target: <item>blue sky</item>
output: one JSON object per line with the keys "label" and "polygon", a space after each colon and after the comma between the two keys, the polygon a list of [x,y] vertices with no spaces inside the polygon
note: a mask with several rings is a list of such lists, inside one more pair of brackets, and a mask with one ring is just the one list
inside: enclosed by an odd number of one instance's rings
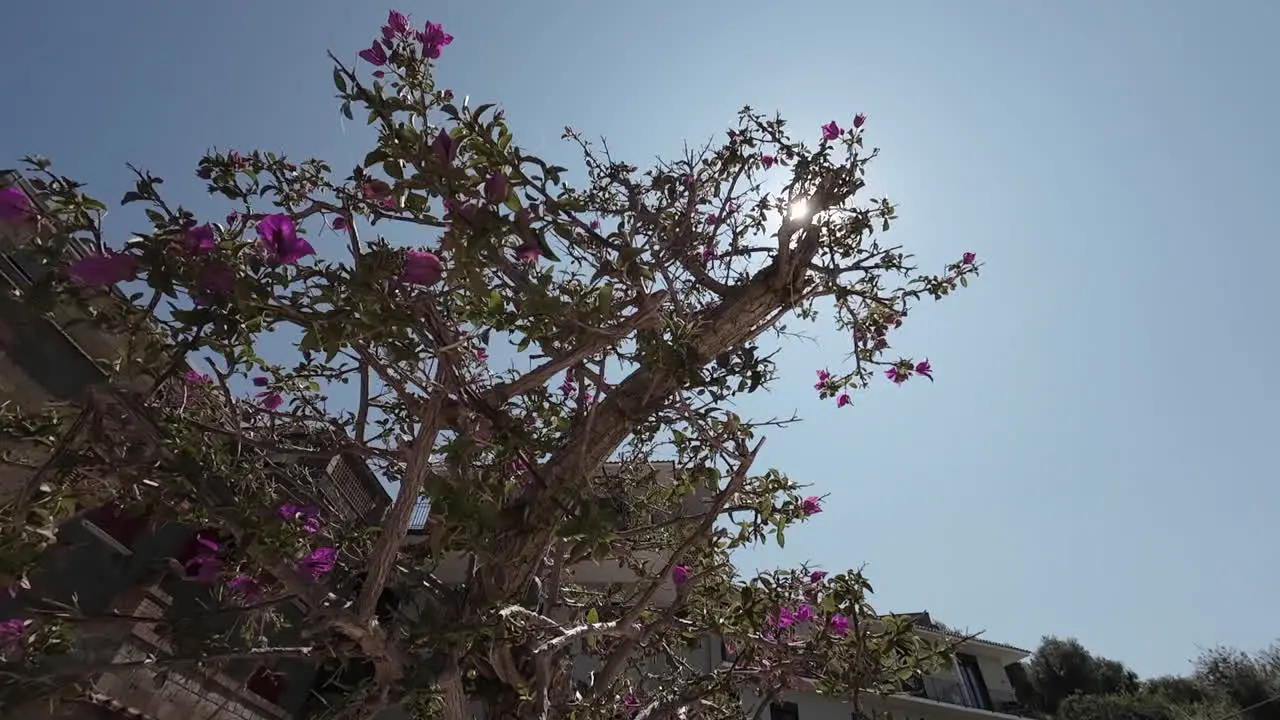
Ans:
{"label": "blue sky", "polygon": [[[892,232],[928,268],[974,250],[986,263],[982,279],[957,297],[914,313],[895,346],[933,361],[937,383],[878,384],[845,410],[814,398],[814,368],[840,364],[846,339],[815,327],[817,344],[788,346],[777,387],[746,406],[760,416],[800,411],[807,423],[772,435],[763,460],[831,495],[824,514],[788,534],[788,546],[752,553],[743,563],[769,565],[810,560],[830,569],[865,563],[883,610],[920,610],[1006,642],[1032,647],[1043,633],[1069,635],[1147,675],[1183,671],[1199,647],[1222,643],[1253,649],[1280,637],[1274,550],[1280,543],[1280,491],[1268,454],[1280,388],[1271,370],[1280,340],[1268,278],[1280,268],[1279,221],[1264,205],[1280,185],[1280,143],[1275,136],[1280,5],[1262,0],[1212,4],[1181,1],[821,3],[751,0],[629,3],[569,0],[478,2],[401,5],[417,21],[441,21],[456,37],[440,68],[441,83],[478,101],[501,101],[523,147],[556,159],[574,160],[557,139],[566,123],[609,139],[613,151],[640,163],[722,132],[742,103],[785,113],[798,133],[865,111],[869,142],[884,150],[871,172],[872,186],[900,202],[902,220]],[[352,2],[111,3],[50,1],[6,8],[0,39],[8,60],[0,167],[29,152],[45,154],[110,202],[124,193],[129,161],[167,177],[172,198],[220,218],[228,208],[204,197],[193,164],[208,146],[272,149],[330,159],[340,170],[354,166],[367,150],[364,136],[339,121],[324,49],[352,59],[377,31],[386,7]]]}

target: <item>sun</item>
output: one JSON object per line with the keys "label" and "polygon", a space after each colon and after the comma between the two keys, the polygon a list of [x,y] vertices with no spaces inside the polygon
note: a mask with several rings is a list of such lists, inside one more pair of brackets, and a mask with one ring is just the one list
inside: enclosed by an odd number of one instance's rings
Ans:
{"label": "sun", "polygon": [[789,217],[793,220],[804,220],[809,214],[810,210],[809,201],[801,199],[791,203],[789,210]]}

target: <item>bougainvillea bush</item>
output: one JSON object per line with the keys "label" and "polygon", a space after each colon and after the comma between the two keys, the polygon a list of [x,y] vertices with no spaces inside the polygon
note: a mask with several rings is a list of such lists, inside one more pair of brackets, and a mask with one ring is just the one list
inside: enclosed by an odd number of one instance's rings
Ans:
{"label": "bougainvillea bush", "polygon": [[[40,204],[11,189],[0,200],[3,222],[27,226],[52,272],[26,295],[31,304],[72,303],[128,343],[106,382],[73,408],[4,417],[6,435],[54,449],[6,512],[0,573],[27,610],[0,625],[4,673],[40,693],[105,669],[76,664],[77,610],[50,611],[26,575],[55,541],[59,525],[102,503],[145,510],[153,525],[181,522],[204,530],[170,571],[209,588],[226,614],[272,615],[282,598],[301,600],[300,613],[273,615],[272,632],[215,631],[171,618],[155,630],[173,641],[146,661],[151,668],[215,669],[224,658],[284,656],[356,667],[354,683],[325,712],[361,719],[390,704],[425,717],[605,718],[743,717],[787,690],[803,688],[849,697],[892,689],[945,655],[896,622],[875,616],[863,575],[794,568],[743,581],[728,563],[734,549],[775,538],[823,507],[783,472],[754,467],[764,425],[732,413],[735,397],[769,388],[776,367],[758,343],[790,321],[833,323],[849,340],[817,372],[816,395],[853,413],[859,389],[933,378],[929,360],[894,354],[890,339],[916,301],[948,295],[978,270],[970,252],[933,274],[917,272],[902,249],[878,239],[896,217],[888,199],[863,197],[868,121],[862,114],[792,133],[783,121],[745,108],[720,142],[643,170],[616,159],[570,128],[564,134],[586,163],[577,174],[522,152],[499,107],[461,102],[432,79],[453,38],[435,23],[416,24],[395,11],[355,62],[331,57],[340,113],[377,129],[377,143],[352,172],[259,151],[210,152],[195,171],[226,210],[203,218],[165,201],[160,180],[142,171],[122,203],[143,207],[152,227],[121,243],[102,237],[102,205],[40,158],[28,159]],[[366,464],[395,488],[394,504],[376,527],[362,529],[293,494],[299,468],[340,454]],[[611,562],[630,569],[632,582],[587,586],[574,569]],[[422,497],[431,507],[415,543],[404,542]],[[694,662],[694,649],[722,646],[724,662]],[[415,244],[395,245],[379,234],[397,223]],[[90,254],[68,261],[71,237],[92,245]],[[461,558],[461,574],[438,570]]]}

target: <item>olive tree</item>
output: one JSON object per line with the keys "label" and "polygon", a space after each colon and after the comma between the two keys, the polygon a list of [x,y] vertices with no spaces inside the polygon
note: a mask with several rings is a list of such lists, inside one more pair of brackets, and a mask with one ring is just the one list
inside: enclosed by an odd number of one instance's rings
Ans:
{"label": "olive tree", "polygon": [[[741,580],[729,564],[732,551],[773,538],[818,511],[822,502],[781,471],[755,467],[764,428],[790,420],[742,418],[731,410],[737,397],[768,388],[777,372],[761,341],[795,321],[833,323],[849,340],[817,374],[815,394],[844,408],[867,385],[933,378],[928,360],[893,354],[889,338],[917,301],[949,295],[979,270],[971,252],[933,273],[917,271],[904,250],[879,239],[897,216],[889,199],[863,197],[869,151],[863,114],[792,135],[784,120],[746,108],[722,140],[641,171],[570,128],[564,134],[585,163],[577,174],[524,152],[496,105],[473,106],[434,84],[433,67],[453,39],[436,23],[419,29],[394,11],[379,36],[350,63],[330,54],[340,112],[377,130],[377,143],[353,172],[266,152],[212,151],[201,159],[196,173],[229,213],[213,222],[165,200],[159,178],[141,170],[122,203],[143,206],[150,228],[112,247],[100,227],[104,206],[38,156],[28,159],[42,203],[8,190],[0,203],[6,222],[28,225],[36,250],[54,270],[26,294],[34,306],[71,303],[128,343],[105,382],[74,407],[4,415],[5,434],[53,449],[6,511],[0,569],[26,609],[4,624],[4,673],[28,688],[56,688],[105,669],[78,660],[76,608],[51,611],[25,577],[69,519],[102,502],[145,508],[153,520],[208,528],[188,579],[205,584],[235,621],[220,628],[170,617],[158,628],[174,641],[146,662],[154,668],[214,667],[224,658],[302,656],[317,663],[362,662],[361,682],[325,712],[360,718],[392,704],[427,717],[462,718],[480,707],[492,718],[739,717],[798,687],[845,696],[891,690],[947,653],[920,640],[904,623],[876,617],[862,573],[791,568]],[[395,486],[394,502],[377,528],[361,528],[289,499],[302,465],[339,454],[366,464]],[[573,568],[605,561],[631,568],[634,581],[595,588],[577,581]],[[723,638],[728,660],[701,666],[689,661],[689,647]],[[431,504],[421,543],[405,543],[422,498]],[[289,618],[275,612],[279,598],[299,599],[306,610]],[[625,496],[626,512],[594,500],[602,488]],[[463,576],[446,579],[438,570],[448,559],[465,558]],[[407,247],[378,234],[398,225],[419,244]],[[671,512],[690,494],[703,498],[696,512]],[[71,242],[89,242],[91,254],[68,262]],[[380,609],[390,588],[401,601],[394,613]],[[593,673],[573,672],[586,656]]]}

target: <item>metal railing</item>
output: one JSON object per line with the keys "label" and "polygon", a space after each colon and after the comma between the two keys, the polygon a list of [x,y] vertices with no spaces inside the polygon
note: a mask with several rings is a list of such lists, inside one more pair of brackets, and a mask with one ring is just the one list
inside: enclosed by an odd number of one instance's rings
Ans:
{"label": "metal railing", "polygon": [[990,701],[989,706],[958,679],[947,677],[927,677],[907,683],[904,687],[904,692],[914,696],[949,704],[1024,717],[1029,717],[1030,713],[1017,699],[1013,693],[988,688],[987,695]]}

